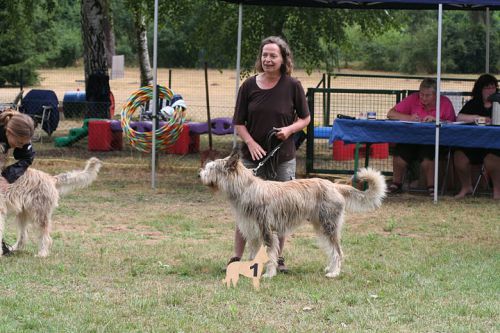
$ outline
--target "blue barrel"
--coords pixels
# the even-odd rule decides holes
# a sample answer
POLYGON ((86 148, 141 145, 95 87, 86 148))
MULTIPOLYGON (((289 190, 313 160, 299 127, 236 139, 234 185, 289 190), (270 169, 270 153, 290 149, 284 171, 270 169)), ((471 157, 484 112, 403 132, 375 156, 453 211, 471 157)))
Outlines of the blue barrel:
POLYGON ((85 91, 68 91, 64 93, 63 102, 63 110, 65 118, 84 118, 86 109, 86 96, 85 91))

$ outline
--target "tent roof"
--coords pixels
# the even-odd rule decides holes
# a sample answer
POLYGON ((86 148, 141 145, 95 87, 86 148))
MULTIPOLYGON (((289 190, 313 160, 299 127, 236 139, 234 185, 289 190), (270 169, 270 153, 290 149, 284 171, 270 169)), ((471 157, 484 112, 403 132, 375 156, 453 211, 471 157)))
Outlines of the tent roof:
POLYGON ((487 6, 491 9, 500 9, 500 0, 382 0, 378 1, 370 0, 223 0, 229 2, 247 4, 245 5, 276 6, 311 7, 334 8, 363 9, 436 9, 441 2, 444 9, 453 10, 484 10, 487 6))

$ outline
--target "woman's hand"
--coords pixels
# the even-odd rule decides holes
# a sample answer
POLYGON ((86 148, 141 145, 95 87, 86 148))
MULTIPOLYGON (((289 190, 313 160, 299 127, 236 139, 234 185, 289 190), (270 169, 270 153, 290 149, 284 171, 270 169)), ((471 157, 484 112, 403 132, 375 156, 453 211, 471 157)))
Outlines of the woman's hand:
POLYGON ((255 141, 253 139, 251 140, 250 140, 246 143, 249 151, 251 155, 253 161, 256 161, 262 159, 267 154, 265 150, 255 141))
POLYGON ((407 116, 410 118, 407 120, 412 121, 418 122, 422 121, 418 115, 419 114, 412 114, 407 116))
POLYGON ((428 115, 426 117, 422 119, 422 122, 435 122, 436 118, 432 116, 428 115))
POLYGON ((263 158, 267 154, 265 150, 252 138, 247 129, 244 125, 235 125, 235 127, 236 131, 241 138, 245 143, 251 155, 253 161, 259 160, 263 158))
POLYGON ((398 112, 395 107, 394 107, 389 110, 387 114, 387 118, 391 120, 410 121, 419 122, 421 121, 420 117, 416 114, 409 114, 398 112))
POLYGON ((280 140, 284 141, 290 137, 293 133, 293 131, 288 127, 283 127, 281 128, 276 128, 277 132, 275 134, 276 137, 280 140))

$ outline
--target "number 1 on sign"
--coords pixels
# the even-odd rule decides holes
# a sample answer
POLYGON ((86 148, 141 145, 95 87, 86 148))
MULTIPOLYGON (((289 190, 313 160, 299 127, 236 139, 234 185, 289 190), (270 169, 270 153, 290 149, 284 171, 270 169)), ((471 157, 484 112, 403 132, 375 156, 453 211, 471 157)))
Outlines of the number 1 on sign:
POLYGON ((250 266, 250 269, 253 269, 253 276, 256 277, 257 277, 258 273, 258 265, 260 264, 256 263, 254 265, 250 266))

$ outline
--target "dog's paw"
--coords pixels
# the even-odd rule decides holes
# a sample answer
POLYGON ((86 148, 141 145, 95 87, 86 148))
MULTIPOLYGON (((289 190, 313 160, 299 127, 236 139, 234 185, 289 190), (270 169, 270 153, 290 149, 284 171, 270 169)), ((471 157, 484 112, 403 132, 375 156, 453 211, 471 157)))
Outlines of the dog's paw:
POLYGON ((44 258, 48 257, 49 253, 47 252, 39 252, 39 253, 35 255, 35 257, 40 258, 44 258))
POLYGON ((324 270, 325 274, 326 273, 330 272, 330 266, 326 266, 324 270))
POLYGON ((325 275, 328 278, 335 278, 339 276, 340 274, 340 272, 330 272, 325 275))
POLYGON ((262 275, 265 278, 269 278, 269 279, 277 275, 277 272, 275 268, 273 269, 269 269, 269 267, 266 271, 266 273, 262 275))

